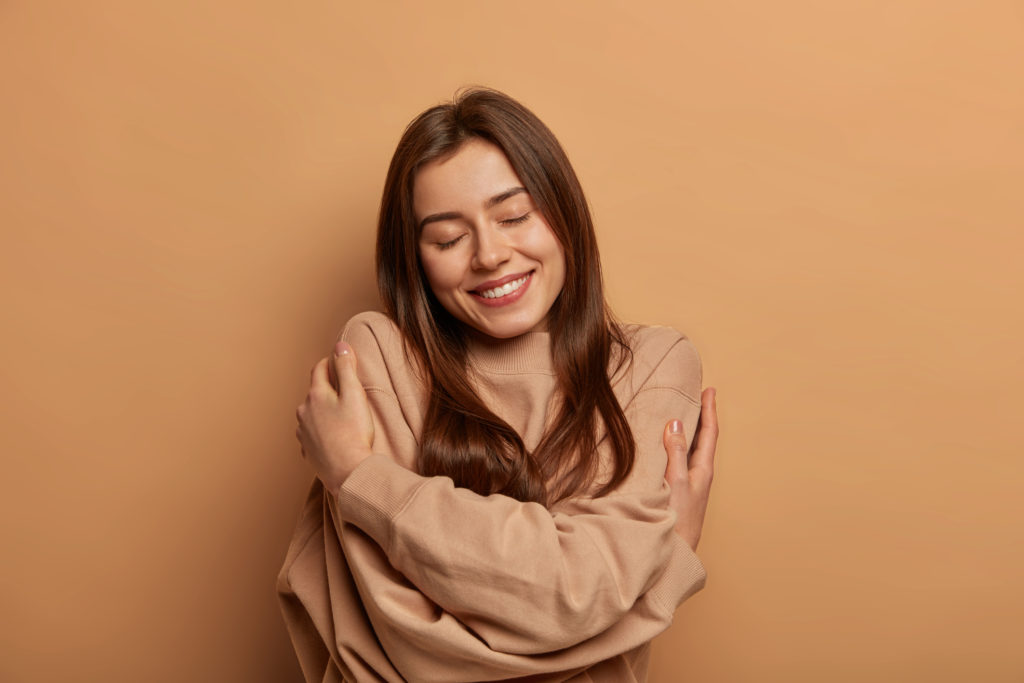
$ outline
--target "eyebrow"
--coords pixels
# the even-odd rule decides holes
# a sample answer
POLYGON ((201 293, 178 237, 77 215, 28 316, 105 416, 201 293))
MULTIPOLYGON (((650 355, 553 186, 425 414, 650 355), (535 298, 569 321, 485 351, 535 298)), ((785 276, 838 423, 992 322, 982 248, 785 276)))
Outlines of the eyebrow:
MULTIPOLYGON (((508 189, 488 199, 485 203, 485 208, 491 208, 518 194, 525 193, 526 189, 521 186, 516 186, 508 189)), ((420 232, 429 223, 461 218, 462 214, 458 212, 442 212, 429 215, 422 220, 419 225, 420 232)))

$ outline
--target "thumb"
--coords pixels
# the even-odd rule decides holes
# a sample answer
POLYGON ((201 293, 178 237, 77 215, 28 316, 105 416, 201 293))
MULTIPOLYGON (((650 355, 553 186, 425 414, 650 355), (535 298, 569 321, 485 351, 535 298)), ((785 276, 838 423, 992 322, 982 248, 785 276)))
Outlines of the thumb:
POLYGON ((335 347, 333 362, 338 382, 338 390, 340 395, 362 389, 361 383, 358 377, 356 368, 357 364, 355 353, 351 346, 343 341, 338 341, 335 347))
POLYGON ((663 437, 663 442, 668 459, 666 469, 665 478, 671 484, 686 481, 688 477, 687 450, 687 444, 681 420, 671 420, 666 424, 663 437))

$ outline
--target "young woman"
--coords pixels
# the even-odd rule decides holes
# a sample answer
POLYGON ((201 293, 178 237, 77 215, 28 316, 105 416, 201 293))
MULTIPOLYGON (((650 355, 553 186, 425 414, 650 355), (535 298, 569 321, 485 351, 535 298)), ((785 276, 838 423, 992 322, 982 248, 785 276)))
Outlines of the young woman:
POLYGON ((713 388, 701 393, 701 363, 692 343, 671 328, 617 325, 605 305, 593 226, 581 188, 561 147, 543 123, 518 103, 495 90, 473 89, 418 116, 405 131, 388 171, 378 225, 377 272, 385 313, 361 313, 347 323, 333 354, 314 366, 309 393, 297 412, 302 453, 317 474, 279 576, 277 592, 306 681, 645 681, 651 639, 668 627, 677 606, 704 585, 705 571, 695 553, 708 497, 717 432, 713 388))

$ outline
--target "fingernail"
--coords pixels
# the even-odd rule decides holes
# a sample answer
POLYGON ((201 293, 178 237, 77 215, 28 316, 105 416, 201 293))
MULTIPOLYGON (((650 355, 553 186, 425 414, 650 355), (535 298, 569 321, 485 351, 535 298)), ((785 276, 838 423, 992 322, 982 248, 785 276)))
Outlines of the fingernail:
POLYGON ((675 434, 679 434, 683 432, 683 426, 681 421, 677 419, 671 421, 669 429, 670 433, 675 434))
POLYGON ((350 353, 351 349, 350 345, 343 341, 338 341, 335 347, 335 355, 346 355, 350 353))

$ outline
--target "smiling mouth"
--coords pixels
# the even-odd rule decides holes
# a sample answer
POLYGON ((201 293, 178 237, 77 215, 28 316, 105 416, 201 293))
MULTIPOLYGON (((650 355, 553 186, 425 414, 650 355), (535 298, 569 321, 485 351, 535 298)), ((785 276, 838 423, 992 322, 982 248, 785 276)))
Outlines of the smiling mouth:
POLYGON ((514 280, 507 282, 502 285, 493 288, 472 290, 472 293, 486 299, 499 299, 510 295, 516 292, 525 285, 532 275, 533 271, 530 272, 514 280))

